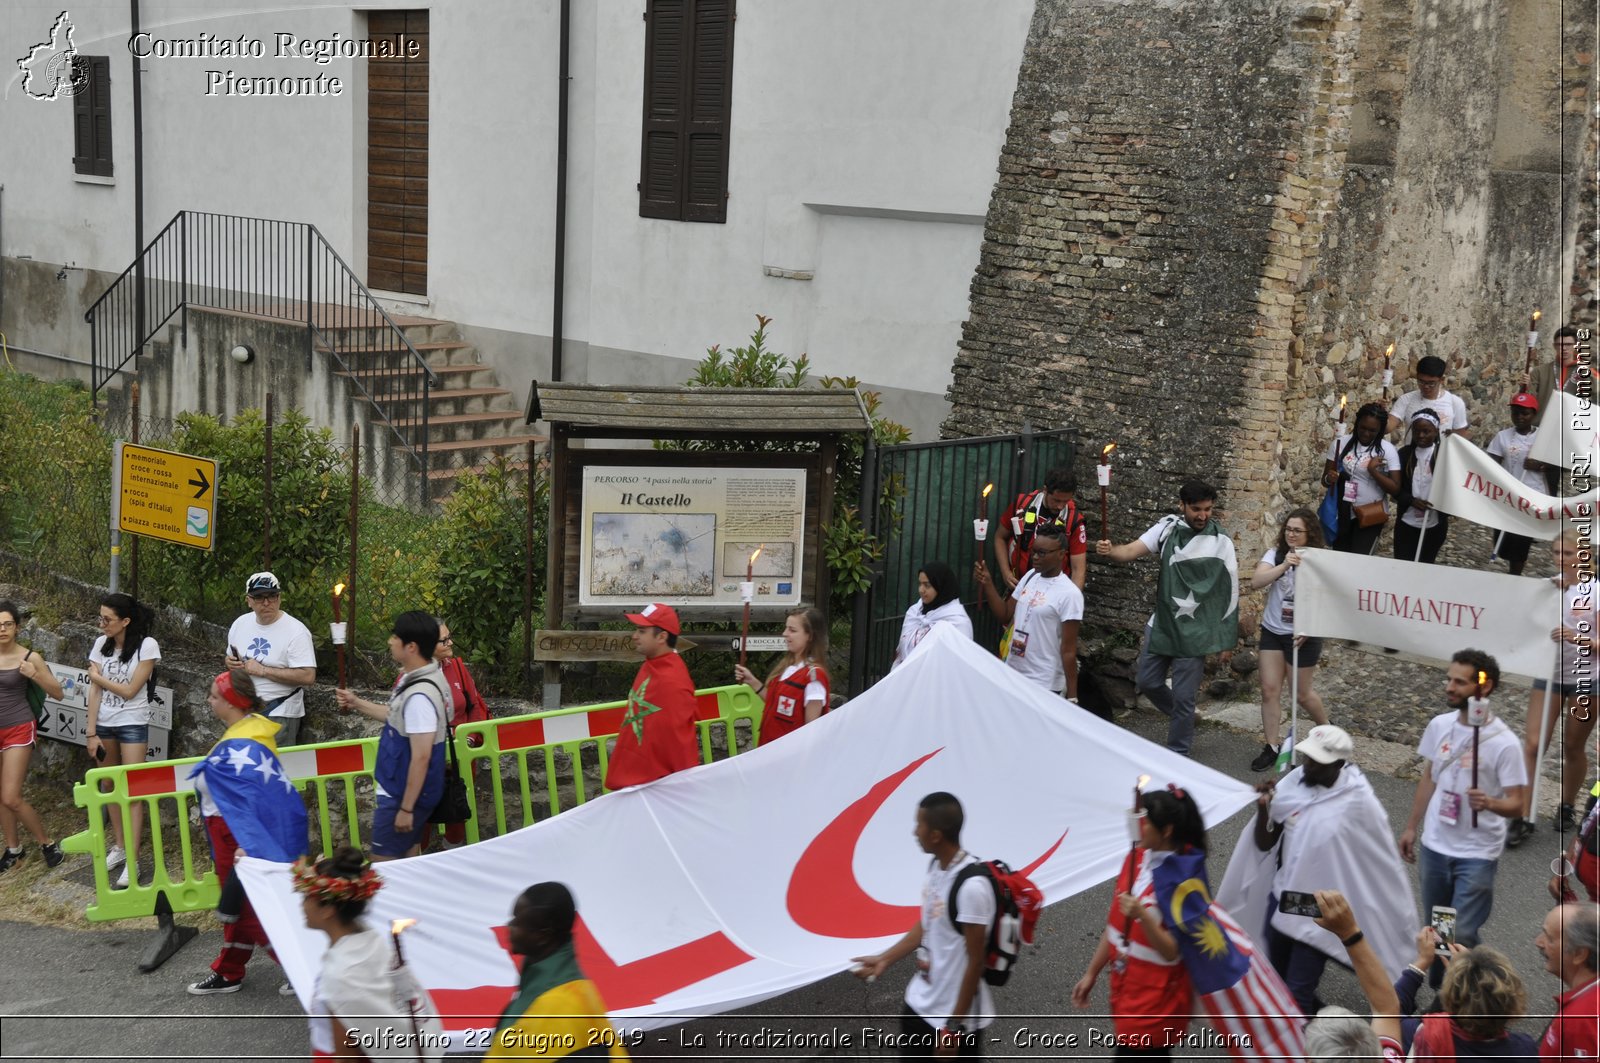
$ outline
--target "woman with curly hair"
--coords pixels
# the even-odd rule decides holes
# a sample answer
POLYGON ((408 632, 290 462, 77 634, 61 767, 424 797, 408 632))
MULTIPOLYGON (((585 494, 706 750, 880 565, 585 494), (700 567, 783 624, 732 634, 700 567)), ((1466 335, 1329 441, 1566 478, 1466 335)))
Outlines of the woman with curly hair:
MULTIPOLYGON (((1540 1051, 1531 1036, 1507 1028, 1526 1012, 1527 995, 1523 980, 1504 954, 1484 944, 1469 949, 1454 945, 1438 995, 1439 1010, 1428 1013, 1419 1020, 1406 1018, 1401 1023, 1412 1060, 1454 1061, 1459 1058, 1536 1059, 1540 1051)), ((1417 933, 1417 960, 1404 971, 1395 986, 1403 1015, 1414 1013, 1416 995, 1425 979, 1424 972, 1433 961, 1438 939, 1431 925, 1417 933)))
POLYGON ((345 845, 314 865, 304 858, 293 866, 294 889, 303 895, 302 910, 307 928, 324 932, 329 939, 308 1012, 313 1059, 442 1059, 445 1040, 441 1019, 430 997, 406 965, 397 964, 390 934, 371 929, 360 920, 372 896, 383 887, 382 879, 361 851, 345 845))

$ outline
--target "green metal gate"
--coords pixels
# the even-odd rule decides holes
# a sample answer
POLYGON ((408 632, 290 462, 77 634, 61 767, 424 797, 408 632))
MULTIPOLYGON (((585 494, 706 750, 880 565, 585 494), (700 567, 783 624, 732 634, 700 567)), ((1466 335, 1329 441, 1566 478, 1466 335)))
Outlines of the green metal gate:
MULTIPOLYGON (((995 652, 1002 630, 980 598, 970 573, 981 548, 993 572, 992 542, 1004 512, 1020 493, 1040 486, 1047 471, 1062 466, 1076 469, 1077 435, 1075 428, 1033 433, 1025 427, 1022 433, 869 449, 864 471, 863 497, 883 499, 887 485, 893 500, 869 515, 873 529, 886 544, 881 574, 856 603, 851 662, 851 694, 855 695, 886 675, 894 658, 905 611, 916 597, 918 571, 929 561, 943 561, 953 568, 963 587, 961 598, 973 619, 977 642, 995 652), (989 498, 990 542, 975 542, 973 524, 984 485, 996 484, 989 498)), ((1080 508, 1093 488, 1092 478, 1086 486, 1080 481, 1080 508)))

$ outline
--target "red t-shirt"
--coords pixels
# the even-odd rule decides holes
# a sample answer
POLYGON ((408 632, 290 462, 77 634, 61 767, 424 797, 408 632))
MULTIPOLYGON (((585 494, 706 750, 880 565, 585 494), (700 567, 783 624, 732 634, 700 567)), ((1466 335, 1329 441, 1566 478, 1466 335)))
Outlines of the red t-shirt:
POLYGON ((801 666, 787 678, 775 678, 766 684, 765 707, 760 730, 761 743, 766 744, 774 739, 791 733, 805 723, 806 688, 810 682, 820 682, 824 689, 824 713, 828 706, 828 694, 831 689, 828 673, 820 665, 801 666))
POLYGON ((1030 566, 1030 551, 1033 535, 1042 524, 1062 524, 1067 530, 1066 551, 1068 558, 1087 554, 1087 537, 1086 522, 1074 501, 1069 501, 1067 507, 1053 518, 1041 518, 1043 493, 1036 491, 1020 495, 1002 517, 1002 524, 1012 535, 1009 559, 1013 575, 1018 579, 1028 571, 1030 566))
POLYGON ((1585 986, 1556 995, 1557 1011, 1540 1042, 1539 1053, 1541 1059, 1562 1060, 1595 1059, 1600 1053, 1600 979, 1591 981, 1585 986))
POLYGON ((604 786, 610 790, 646 783, 700 763, 695 724, 695 692, 687 667, 677 652, 669 652, 643 662, 630 692, 628 709, 610 758, 604 786))

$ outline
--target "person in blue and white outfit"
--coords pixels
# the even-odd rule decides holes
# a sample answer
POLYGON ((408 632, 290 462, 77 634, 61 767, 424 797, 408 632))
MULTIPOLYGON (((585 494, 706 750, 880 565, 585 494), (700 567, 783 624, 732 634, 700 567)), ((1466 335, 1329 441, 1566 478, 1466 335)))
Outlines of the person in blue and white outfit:
POLYGON ((279 747, 298 745, 304 712, 305 689, 315 682, 316 662, 311 633, 303 623, 281 609, 282 587, 272 571, 261 571, 248 577, 245 593, 251 611, 237 618, 229 628, 226 667, 243 669, 250 675, 270 719, 281 727, 275 739, 279 747))

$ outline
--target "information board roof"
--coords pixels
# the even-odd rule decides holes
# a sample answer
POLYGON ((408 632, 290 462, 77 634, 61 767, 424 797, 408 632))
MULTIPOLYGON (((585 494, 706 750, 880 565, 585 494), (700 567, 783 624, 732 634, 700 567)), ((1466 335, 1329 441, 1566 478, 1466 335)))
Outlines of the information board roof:
POLYGON ((666 438, 674 435, 715 436, 782 434, 822 435, 870 431, 870 421, 860 395, 855 389, 833 388, 766 389, 702 388, 666 386, 624 388, 590 384, 553 382, 536 384, 532 418, 594 434, 612 430, 622 435, 666 438))

